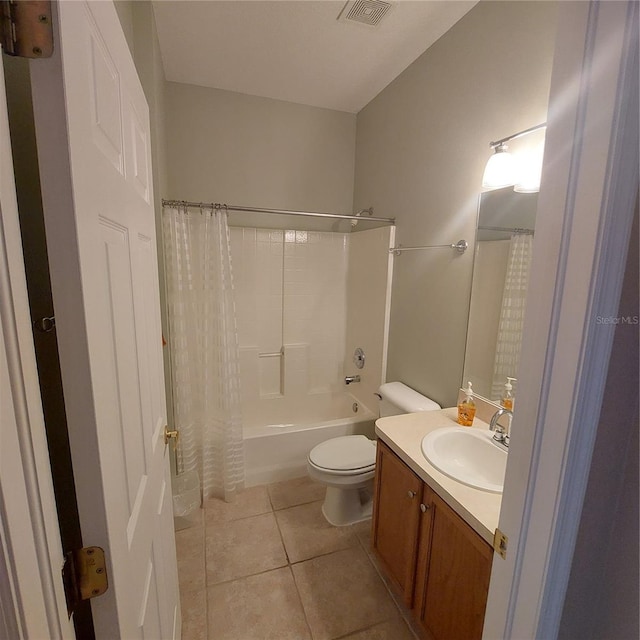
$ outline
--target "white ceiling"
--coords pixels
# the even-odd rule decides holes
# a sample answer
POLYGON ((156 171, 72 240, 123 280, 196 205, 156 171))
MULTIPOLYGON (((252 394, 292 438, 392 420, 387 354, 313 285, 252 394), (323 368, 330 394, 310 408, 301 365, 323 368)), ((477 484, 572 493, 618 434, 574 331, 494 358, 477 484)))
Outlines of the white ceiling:
POLYGON ((154 0, 153 4, 166 80, 211 87, 355 113, 362 108, 476 4, 478 0, 392 0, 393 7, 376 27, 336 20, 346 2, 342 0, 154 0))

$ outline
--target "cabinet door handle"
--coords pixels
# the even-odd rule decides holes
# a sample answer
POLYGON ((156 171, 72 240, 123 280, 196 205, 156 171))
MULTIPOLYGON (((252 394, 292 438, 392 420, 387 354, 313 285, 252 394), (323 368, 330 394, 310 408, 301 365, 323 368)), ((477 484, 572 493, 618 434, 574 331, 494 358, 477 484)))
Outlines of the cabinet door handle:
POLYGON ((420 509, 422 513, 424 513, 428 510, 430 509, 431 505, 426 505, 423 503, 420 504, 420 509))
POLYGON ((409 490, 407 494, 409 498, 413 499, 416 495, 416 492, 411 490, 409 490))

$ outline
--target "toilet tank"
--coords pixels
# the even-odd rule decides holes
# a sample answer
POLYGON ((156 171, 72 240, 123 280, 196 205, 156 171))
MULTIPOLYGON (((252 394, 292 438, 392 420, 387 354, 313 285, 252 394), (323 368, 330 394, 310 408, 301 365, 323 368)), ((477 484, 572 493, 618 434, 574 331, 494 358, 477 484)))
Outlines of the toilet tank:
POLYGON ((440 405, 423 395, 400 382, 391 382, 381 385, 378 391, 380 416, 383 417, 423 411, 429 411, 441 409, 440 405))

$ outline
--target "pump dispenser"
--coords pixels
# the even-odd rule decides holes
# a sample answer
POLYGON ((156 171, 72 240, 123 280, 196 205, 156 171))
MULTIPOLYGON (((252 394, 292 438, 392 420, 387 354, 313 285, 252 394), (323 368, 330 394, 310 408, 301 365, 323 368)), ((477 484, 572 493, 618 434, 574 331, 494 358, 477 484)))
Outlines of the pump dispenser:
POLYGON ((473 397, 472 383, 469 380, 467 389, 463 392, 467 395, 458 405, 458 423, 463 426, 472 426, 476 410, 476 406, 473 397))
POLYGON ((513 410, 515 399, 512 389, 513 389, 512 382, 514 382, 518 379, 510 377, 507 377, 507 382, 504 386, 504 391, 501 399, 501 403, 502 407, 512 412, 513 410))

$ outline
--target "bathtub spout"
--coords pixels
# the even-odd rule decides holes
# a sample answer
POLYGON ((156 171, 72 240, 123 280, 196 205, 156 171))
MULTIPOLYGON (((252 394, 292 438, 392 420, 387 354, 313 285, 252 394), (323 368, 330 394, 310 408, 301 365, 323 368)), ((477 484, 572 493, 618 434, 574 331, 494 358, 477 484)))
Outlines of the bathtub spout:
POLYGON ((345 384, 348 385, 352 383, 359 383, 360 381, 360 375, 356 375, 352 376, 345 376, 345 384))

